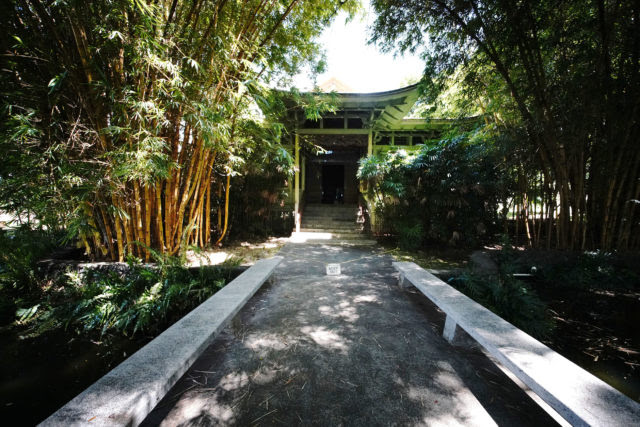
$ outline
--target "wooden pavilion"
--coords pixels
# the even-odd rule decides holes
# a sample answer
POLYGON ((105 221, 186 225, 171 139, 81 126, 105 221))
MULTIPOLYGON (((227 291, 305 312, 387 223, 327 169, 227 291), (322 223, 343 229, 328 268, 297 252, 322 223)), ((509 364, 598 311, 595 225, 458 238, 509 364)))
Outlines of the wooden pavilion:
POLYGON ((294 212, 296 230, 299 231, 305 204, 332 204, 336 203, 353 204, 361 203, 359 182, 356 176, 359 159, 372 154, 393 149, 411 150, 428 141, 439 139, 442 131, 451 125, 454 120, 442 119, 423 119, 407 117, 418 99, 418 84, 388 91, 371 93, 316 93, 321 96, 333 96, 337 103, 336 112, 323 114, 319 120, 308 120, 300 108, 291 108, 286 121, 292 128, 289 133, 292 137, 291 150, 295 160, 296 171, 294 181, 289 184, 291 197, 290 204, 294 212))

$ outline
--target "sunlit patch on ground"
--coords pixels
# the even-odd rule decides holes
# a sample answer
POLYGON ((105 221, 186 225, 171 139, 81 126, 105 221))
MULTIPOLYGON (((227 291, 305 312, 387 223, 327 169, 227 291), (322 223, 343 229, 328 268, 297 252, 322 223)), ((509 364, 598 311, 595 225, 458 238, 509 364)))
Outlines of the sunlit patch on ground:
POLYGON ((218 393, 198 394, 193 393, 180 400, 177 404, 171 419, 164 420, 160 425, 165 426, 173 425, 173 419, 187 419, 194 422, 200 421, 202 425, 227 425, 233 422, 234 418, 234 414, 233 409, 229 406, 219 402, 218 393))
POLYGON ((246 386, 249 382, 249 376, 244 372, 235 372, 227 375, 221 379, 219 386, 225 390, 229 391, 238 389, 246 386))
POLYGON ((314 327, 304 326, 300 331, 309 336, 317 344, 328 349, 346 351, 347 349, 347 343, 345 339, 331 330, 329 330, 322 326, 314 327))
POLYGON ((194 267, 208 265, 219 265, 223 264, 238 265, 253 265, 257 260, 274 256, 277 252, 289 239, 285 238, 270 237, 267 240, 258 242, 235 242, 223 247, 219 249, 196 250, 188 250, 186 255, 187 259, 187 264, 194 267))
POLYGON ((246 346, 254 351, 277 350, 282 350, 286 348, 288 344, 284 339, 284 338, 274 334, 256 333, 247 336, 244 342, 246 346))
POLYGON ((293 232, 290 241, 296 243, 302 243, 306 242, 310 240, 332 240, 334 237, 332 233, 314 232, 293 232))
POLYGON ((354 303, 377 302, 378 302, 378 297, 375 295, 359 295, 354 298, 354 303))
POLYGON ((325 305, 318 307, 318 310, 324 315, 342 319, 351 322, 358 320, 359 316, 357 313, 356 308, 352 306, 347 302, 343 302, 337 307, 333 307, 325 305))

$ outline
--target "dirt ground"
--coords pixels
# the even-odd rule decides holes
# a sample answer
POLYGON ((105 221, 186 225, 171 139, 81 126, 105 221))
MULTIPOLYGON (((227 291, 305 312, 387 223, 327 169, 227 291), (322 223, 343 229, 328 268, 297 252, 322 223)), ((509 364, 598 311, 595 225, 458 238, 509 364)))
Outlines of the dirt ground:
POLYGON ((275 284, 263 288, 149 415, 144 425, 188 426, 211 425, 363 425, 551 425, 555 422, 476 348, 469 346, 451 346, 440 336, 445 318, 425 297, 413 290, 399 289, 390 256, 381 249, 319 245, 287 245, 279 252, 286 258, 278 269, 275 284), (341 262, 342 275, 325 276, 326 263, 341 262))
POLYGON ((274 256, 288 240, 288 238, 271 237, 263 241, 233 241, 220 248, 200 250, 199 251, 189 250, 186 254, 188 265, 194 267, 206 265, 234 264, 248 266, 253 265, 257 260, 274 256))

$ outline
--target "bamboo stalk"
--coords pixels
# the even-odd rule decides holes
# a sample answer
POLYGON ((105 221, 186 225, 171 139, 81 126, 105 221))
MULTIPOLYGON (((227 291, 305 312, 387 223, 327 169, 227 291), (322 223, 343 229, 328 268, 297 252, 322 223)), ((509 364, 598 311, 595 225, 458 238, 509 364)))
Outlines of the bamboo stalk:
POLYGON ((122 208, 127 214, 129 218, 125 218, 123 222, 124 223, 125 237, 125 241, 127 249, 125 250, 130 254, 136 254, 137 252, 135 247, 133 244, 134 240, 135 242, 132 224, 132 218, 130 210, 126 203, 122 203, 122 199, 119 198, 122 208))
MULTIPOLYGON (((219 203, 217 210, 217 230, 220 232, 222 229, 222 210, 220 205, 219 203)), ((222 182, 218 182, 218 185, 217 196, 219 202, 222 197, 222 182)))
POLYGON ((163 224, 163 219, 162 215, 163 211, 161 190, 162 186, 160 182, 157 182, 154 190, 156 198, 156 210, 155 208, 156 216, 156 237, 158 246, 161 252, 165 251, 164 237, 163 224))
POLYGON ((150 193, 149 186, 146 182, 143 187, 145 208, 144 209, 145 218, 144 229, 146 260, 149 261, 150 254, 149 249, 151 246, 151 232, 152 234, 151 225, 151 217, 153 200, 151 198, 150 193))
MULTIPOLYGON (((207 153, 205 150, 199 157, 199 161, 195 170, 195 176, 190 177, 185 185, 187 186, 188 190, 183 193, 183 198, 177 213, 177 219, 178 219, 176 236, 178 240, 177 248, 181 245, 182 236, 183 232, 184 216, 189 200, 193 200, 194 193, 199 188, 201 175, 202 175, 203 163, 207 153)), ((192 202, 193 207, 193 201, 192 202)))
POLYGON ((112 202, 115 209, 118 209, 118 212, 115 212, 115 223, 116 241, 118 249, 118 261, 123 263, 124 259, 124 255, 123 238, 121 228, 122 226, 119 213, 120 204, 119 204, 115 195, 112 195, 112 202))
POLYGON ((205 214, 205 225, 204 230, 205 232, 203 246, 208 245, 210 240, 211 218, 211 187, 212 183, 210 177, 207 182, 206 193, 205 197, 206 199, 205 211, 204 216, 205 214))
POLYGON ((100 204, 99 209, 105 229, 106 239, 109 251, 109 255, 111 260, 115 260, 116 256, 115 249, 113 243, 113 235, 112 230, 110 225, 110 221, 104 210, 104 206, 100 204))
POLYGON ((227 175, 226 187, 225 198, 225 206, 224 223, 224 227, 222 231, 221 235, 214 245, 218 246, 219 245, 225 236, 227 230, 228 224, 229 197, 230 185, 230 172, 228 172, 227 175))
MULTIPOLYGON (((135 225, 136 239, 139 243, 143 243, 147 240, 143 228, 143 219, 142 206, 143 200, 141 199, 141 195, 139 183, 136 179, 133 183, 134 191, 134 196, 135 200, 133 201, 135 212, 135 225)), ((145 261, 148 261, 150 256, 148 248, 144 247, 140 252, 144 254, 145 261)))

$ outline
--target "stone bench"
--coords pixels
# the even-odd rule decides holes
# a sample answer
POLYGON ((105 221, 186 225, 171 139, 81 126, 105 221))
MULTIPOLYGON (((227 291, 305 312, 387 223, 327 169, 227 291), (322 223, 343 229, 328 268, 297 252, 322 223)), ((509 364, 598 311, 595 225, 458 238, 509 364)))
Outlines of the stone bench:
POLYGON ((572 425, 619 426, 640 425, 640 405, 527 334, 453 288, 438 278, 411 262, 394 262, 393 266, 400 274, 400 285, 404 287, 412 284, 439 307, 446 315, 443 337, 451 343, 460 327, 465 331, 560 415, 572 425))
POLYGON ((100 379, 44 421, 41 426, 74 426, 79 425, 106 426, 139 425, 148 414, 211 343, 225 326, 270 277, 283 258, 278 256, 259 261, 145 346, 100 379))

